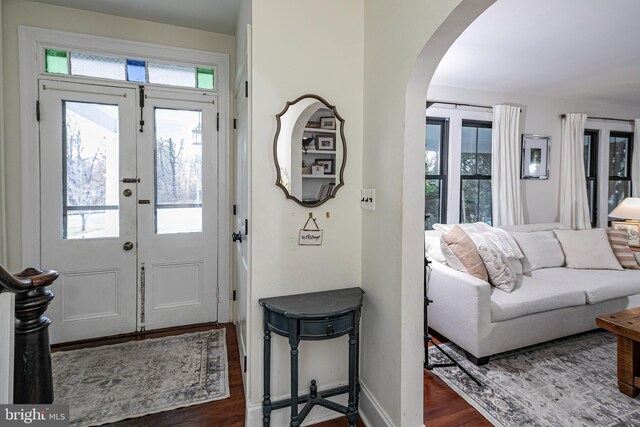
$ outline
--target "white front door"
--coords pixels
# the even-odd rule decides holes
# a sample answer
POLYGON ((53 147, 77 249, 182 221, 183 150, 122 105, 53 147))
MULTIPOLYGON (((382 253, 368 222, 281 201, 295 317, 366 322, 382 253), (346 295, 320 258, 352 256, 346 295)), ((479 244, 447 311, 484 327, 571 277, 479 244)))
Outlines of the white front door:
POLYGON ((44 267, 59 270, 61 275, 52 288, 56 296, 48 313, 52 320, 51 341, 56 343, 157 328, 217 320, 217 144, 216 121, 217 101, 213 95, 195 95, 176 92, 147 91, 145 109, 140 112, 147 122, 140 132, 137 117, 140 94, 135 89, 41 80, 39 86, 41 109, 41 262, 44 267))
POLYGON ((140 295, 140 325, 148 329, 216 321, 218 304, 217 285, 218 206, 217 191, 218 178, 217 97, 212 94, 199 94, 146 90, 143 115, 145 119, 144 131, 139 133, 138 152, 139 189, 138 204, 139 264, 144 271, 140 295))
POLYGON ((41 158, 41 263, 43 267, 58 270, 61 275, 51 288, 56 295, 48 312, 52 322, 50 331, 52 343, 62 342, 136 331, 136 198, 124 196, 124 190, 130 186, 121 181, 136 177, 135 116, 135 89, 119 88, 40 80, 39 95, 41 106, 40 136, 41 158))

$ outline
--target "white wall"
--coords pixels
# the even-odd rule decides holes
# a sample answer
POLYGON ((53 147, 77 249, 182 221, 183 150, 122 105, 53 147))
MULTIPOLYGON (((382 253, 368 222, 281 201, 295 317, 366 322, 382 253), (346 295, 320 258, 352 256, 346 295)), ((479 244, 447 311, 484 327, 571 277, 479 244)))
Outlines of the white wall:
MULTIPOLYGON (((230 70, 235 70, 235 38, 232 36, 125 18, 21 0, 4 0, 2 4, 3 12, 3 63, 5 95, 4 99, 5 123, 4 134, 6 143, 6 158, 11 160, 6 164, 6 178, 8 183, 6 196, 8 231, 8 268, 13 271, 22 269, 21 203, 20 136, 18 48, 18 25, 24 25, 136 41, 225 53, 230 54, 230 70)), ((229 84, 232 89, 234 80, 232 75, 229 84)))
MULTIPOLYGON (((250 232, 252 237, 251 258, 250 333, 251 351, 249 355, 250 389, 248 397, 249 413, 248 425, 261 425, 262 375, 262 311, 258 304, 258 298, 356 286, 361 285, 361 214, 359 197, 362 186, 363 24, 363 0, 348 1, 326 0, 320 4, 310 0, 273 0, 268 2, 254 2, 252 14, 252 66, 250 78, 252 110, 252 162, 250 232), (348 153, 345 174, 345 186, 338 190, 336 197, 317 208, 304 208, 285 198, 281 189, 275 186, 276 174, 272 151, 276 127, 275 115, 283 109, 286 102, 308 93, 317 94, 335 106, 345 121, 345 134, 348 153), (298 233, 307 219, 312 211, 324 233, 323 245, 319 247, 301 247, 297 245, 298 233)), ((347 337, 321 342, 302 342, 300 348, 300 390, 308 389, 310 379, 317 379, 320 388, 347 383, 347 337)), ((289 348, 285 339, 276 336, 272 340, 272 399, 289 395, 289 348)), ((287 410, 274 411, 274 417, 281 417, 282 424, 274 420, 273 425, 283 425, 288 415, 287 410)), ((323 412, 318 407, 311 415, 323 412)))
POLYGON ((13 388, 14 346, 14 328, 15 296, 12 292, 0 293, 0 404, 13 403, 13 388))
MULTIPOLYGON (((636 106, 599 104, 571 99, 558 99, 511 93, 487 92, 461 88, 444 87, 433 85, 429 87, 428 99, 433 100, 488 105, 507 103, 521 106, 521 133, 551 135, 550 172, 548 180, 521 180, 521 192, 526 223, 537 223, 554 222, 558 220, 559 183, 559 171, 562 166, 560 158, 560 142, 561 132, 559 115, 564 113, 581 112, 590 116, 632 119, 640 116, 640 107, 636 106)), ((602 164, 606 164, 608 145, 601 142, 608 141, 608 134, 601 133, 599 159, 602 164)), ((599 177, 599 195, 606 194, 606 171, 602 169, 603 176, 599 177)), ((590 122, 585 127, 593 129, 607 129, 612 125, 601 122, 590 122)), ((633 130, 628 126, 614 125, 618 129, 633 130)), ((604 212, 601 205, 600 213, 604 212)), ((601 202, 606 198, 600 197, 601 202)))

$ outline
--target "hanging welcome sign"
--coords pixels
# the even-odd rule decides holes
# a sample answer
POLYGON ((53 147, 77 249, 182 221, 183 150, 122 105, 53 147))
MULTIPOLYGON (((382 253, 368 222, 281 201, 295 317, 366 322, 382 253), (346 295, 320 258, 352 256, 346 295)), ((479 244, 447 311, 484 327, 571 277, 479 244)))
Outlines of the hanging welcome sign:
POLYGON ((323 232, 319 227, 312 213, 309 213, 309 217, 303 227, 299 233, 299 242, 298 242, 300 246, 319 246, 322 244, 323 232), (309 224, 309 221, 313 221, 314 226, 315 224, 315 229, 311 228, 307 228, 309 224))

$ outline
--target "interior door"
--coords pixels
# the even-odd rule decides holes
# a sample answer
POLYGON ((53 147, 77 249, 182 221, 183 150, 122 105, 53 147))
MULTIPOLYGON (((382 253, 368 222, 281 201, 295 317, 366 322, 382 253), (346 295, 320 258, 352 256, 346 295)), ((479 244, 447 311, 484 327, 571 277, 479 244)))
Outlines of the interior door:
POLYGON ((247 340, 248 336, 247 325, 247 301, 248 295, 247 291, 249 256, 248 248, 250 236, 247 228, 249 213, 249 200, 248 193, 249 189, 248 146, 249 124, 249 105, 247 75, 247 67, 245 67, 240 82, 239 89, 236 94, 237 121, 236 128, 236 160, 235 195, 236 209, 234 238, 235 242, 234 270, 235 286, 237 294, 237 300, 236 304, 238 333, 241 356, 247 356, 247 340))
POLYGON ((51 342, 55 343, 131 332, 136 330, 136 201, 134 196, 136 184, 132 178, 136 177, 135 93, 133 89, 39 80, 39 98, 41 105, 40 138, 41 196, 41 263, 43 267, 59 270, 60 277, 51 288, 56 295, 47 314, 52 319, 51 342), (131 183, 122 182, 131 179, 131 183))
POLYGON ((174 92, 146 89, 144 97, 144 111, 145 125, 139 134, 138 153, 139 190, 138 200, 139 268, 141 274, 139 296, 139 325, 147 330, 182 325, 217 321, 218 304, 217 263, 218 162, 217 97, 213 94, 174 92))

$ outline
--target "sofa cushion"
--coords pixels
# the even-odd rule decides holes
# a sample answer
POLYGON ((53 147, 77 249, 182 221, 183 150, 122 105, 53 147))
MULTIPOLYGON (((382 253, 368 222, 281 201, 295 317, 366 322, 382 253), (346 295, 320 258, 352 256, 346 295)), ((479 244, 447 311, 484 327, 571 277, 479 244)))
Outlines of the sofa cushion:
POLYGON ((609 243, 606 230, 602 228, 597 229, 579 230, 553 230, 561 245, 566 259, 566 267, 578 269, 601 269, 622 270, 623 268, 617 260, 609 243))
POLYGON ((565 261, 565 257, 560 244, 553 231, 537 231, 535 232, 510 232, 511 236, 515 238, 522 251, 524 256, 521 260, 523 271, 525 273, 542 268, 559 267, 563 266, 565 261))
POLYGON ((441 238, 441 249, 447 264, 458 271, 465 272, 484 281, 488 281, 488 275, 483 261, 477 251, 475 244, 467 234, 459 226, 454 226, 452 230, 445 234, 441 238))
POLYGON ((555 282, 558 288, 563 288, 568 285, 573 289, 582 289, 585 293, 588 304, 594 304, 612 299, 629 296, 636 294, 640 294, 640 270, 624 270, 620 271, 606 270, 584 270, 564 268, 552 268, 546 269, 536 270, 530 273, 532 278, 555 282))
POLYGON ((610 244, 615 256, 623 268, 628 269, 640 269, 640 267, 633 252, 630 248, 628 242, 628 234, 626 230, 612 229, 607 229, 607 233, 610 244))
POLYGON ((509 294, 492 289, 491 300, 491 312, 492 322, 497 322, 532 314, 572 306, 577 306, 586 304, 585 292, 575 286, 560 286, 556 283, 525 276, 518 276, 514 290, 509 294))

